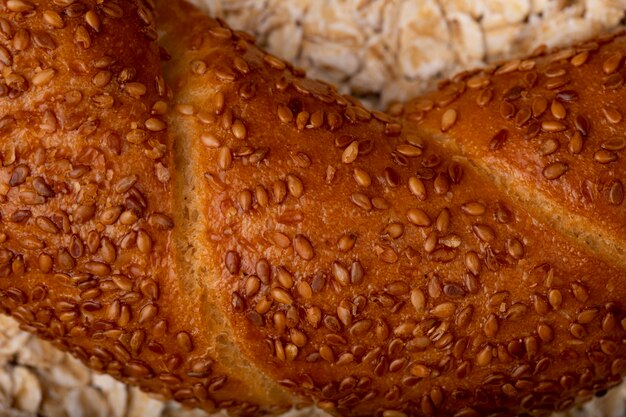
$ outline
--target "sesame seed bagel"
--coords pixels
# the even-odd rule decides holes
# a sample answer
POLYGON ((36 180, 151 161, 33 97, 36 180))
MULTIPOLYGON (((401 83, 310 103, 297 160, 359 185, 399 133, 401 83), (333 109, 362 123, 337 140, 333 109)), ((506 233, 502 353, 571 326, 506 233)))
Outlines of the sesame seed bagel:
POLYGON ((253 37, 229 28, 181 1, 132 1, 0 1, 0 149, 2 156, 0 171, 0 307, 31 330, 95 368, 167 398, 207 410, 228 409, 232 414, 259 415, 313 403, 332 414, 362 416, 483 416, 544 415, 567 408, 619 383, 625 373, 626 282, 624 181, 623 56, 626 36, 612 35, 586 44, 458 75, 430 96, 409 102, 396 116, 365 109, 356 99, 340 95, 333 86, 305 78, 305 72, 255 47, 253 37))

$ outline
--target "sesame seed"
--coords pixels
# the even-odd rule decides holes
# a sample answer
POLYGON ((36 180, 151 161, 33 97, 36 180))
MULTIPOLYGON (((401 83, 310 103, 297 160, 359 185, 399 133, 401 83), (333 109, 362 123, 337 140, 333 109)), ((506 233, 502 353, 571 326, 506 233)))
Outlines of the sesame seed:
POLYGON ((145 127, 149 130, 155 132, 159 132, 165 130, 167 127, 166 123, 159 119, 155 118, 149 118, 145 123, 145 127))
POLYGON ((609 75, 613 73, 618 70, 618 69, 621 64, 623 57, 621 53, 617 52, 608 57, 603 63, 602 67, 605 74, 609 75))
POLYGON ((355 168, 354 171, 353 175, 355 180, 359 186, 366 188, 370 186, 372 181, 370 175, 364 170, 360 168, 355 168))
POLYGON ((618 158, 617 154, 613 152, 603 149, 599 150, 594 153, 594 160, 602 164, 609 164, 607 163, 615 162, 618 158))
POLYGON ((489 77, 484 74, 479 74, 474 76, 467 80, 467 86, 472 89, 481 89, 486 87, 490 85, 491 81, 489 77))
POLYGON ((289 305, 293 304, 293 299, 289 293, 286 290, 276 287, 270 291, 270 293, 273 299, 277 302, 282 304, 289 305))
POLYGON ((448 131, 449 129, 453 127, 457 120, 457 111, 454 109, 447 109, 443 114, 441 118, 441 131, 444 132, 448 131))
POLYGON ((235 120, 232 125, 231 130, 233 134, 237 139, 242 139, 240 140, 246 139, 247 135, 247 130, 245 126, 241 120, 235 120))
POLYGON ((489 149, 492 151, 496 151, 502 149, 506 143, 508 138, 508 130, 504 129, 502 129, 493 137, 489 143, 489 149))
POLYGON ((278 107, 278 116, 279 118, 282 123, 290 123, 293 119, 293 114, 291 110, 286 106, 282 105, 278 107))
POLYGON ((590 128, 590 125, 586 117, 582 115, 577 115, 575 119, 575 125, 577 129, 582 135, 583 136, 587 136, 589 132, 590 128))
POLYGON ((559 132, 563 131, 567 129, 566 125, 560 122, 556 121, 545 121, 541 123, 541 128, 546 132, 559 132))
POLYGON ((397 152, 405 156, 410 157, 418 157, 422 155, 423 151, 418 147, 408 144, 400 144, 396 149, 397 152))
POLYGON ((305 236, 301 235, 296 235, 293 242, 294 248, 297 254, 303 259, 308 261, 312 259, 315 254, 312 246, 309 240, 305 236))
POLYGON ((10 11, 18 13, 23 12, 27 12, 35 9, 34 5, 28 1, 24 0, 9 0, 6 2, 6 6, 10 11))
POLYGON ((230 148, 226 147, 227 146, 223 146, 219 148, 217 157, 217 161, 218 165, 221 170, 227 170, 231 168, 233 160, 232 155, 230 148))
POLYGON ((589 51, 583 51, 573 57, 570 62, 573 66, 578 67, 582 66, 587 60, 589 56, 589 51))
POLYGON ((430 226, 432 222, 427 214, 423 210, 416 208, 412 208, 407 211, 407 218, 409 222, 417 226, 422 227, 426 227, 430 226))
POLYGON ((521 63, 521 60, 517 59, 515 59, 507 62, 499 67, 494 74, 498 75, 502 75, 517 71, 521 63))
POLYGON ((426 199, 426 187, 422 179, 415 177, 410 177, 408 181, 408 185, 409 189, 413 195, 415 195, 418 199, 422 201, 426 199))
POLYGON ((615 90, 621 87, 624 83, 624 78, 622 74, 620 73, 614 73, 606 78, 603 83, 603 85, 604 89, 611 90, 615 90))
POLYGON ((563 104, 559 101, 555 99, 555 100, 552 101, 551 108, 551 112, 553 116, 557 119, 561 120, 565 118, 567 114, 566 110, 563 104))
POLYGON ((85 15, 85 22, 96 32, 100 32, 101 24, 100 18, 98 16, 95 11, 91 10, 89 10, 85 15))
POLYGON ((617 206, 621 205, 624 200, 624 188, 623 183, 619 180, 614 180, 609 187, 609 202, 614 205, 617 206))
POLYGON ((56 73, 55 70, 50 68, 51 69, 46 69, 39 72, 34 76, 32 80, 32 84, 35 86, 43 86, 49 83, 54 77, 56 73))
POLYGON ((342 162, 345 164, 349 164, 353 162, 357 159, 359 151, 359 142, 357 141, 352 141, 345 149, 343 152, 342 157, 342 162))
POLYGON ((563 162, 558 161, 550 164, 544 167, 543 172, 544 177, 550 180, 554 180, 559 178, 563 175, 569 170, 569 166, 563 162))
POLYGON ((602 111, 605 117, 609 122, 613 124, 617 124, 621 122, 623 117, 622 116, 621 112, 615 108, 610 106, 602 108, 602 111))
POLYGON ((493 90, 490 86, 480 92, 476 99, 476 102, 479 107, 485 107, 492 100, 493 96, 493 90))

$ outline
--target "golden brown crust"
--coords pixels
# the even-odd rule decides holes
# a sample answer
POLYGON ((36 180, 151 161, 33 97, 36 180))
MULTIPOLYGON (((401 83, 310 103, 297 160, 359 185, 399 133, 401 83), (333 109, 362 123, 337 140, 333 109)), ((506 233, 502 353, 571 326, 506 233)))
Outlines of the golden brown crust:
MULTIPOLYGON (((56 323, 48 336, 96 368, 104 361, 107 372, 193 406, 224 407, 243 414, 280 409, 294 402, 314 402, 334 414, 397 417, 408 415, 474 416, 537 413, 567 407, 617 383, 626 371, 624 261, 624 205, 619 197, 624 168, 617 139, 604 150, 618 154, 617 160, 603 165, 589 158, 607 141, 600 135, 621 133, 604 123, 597 109, 608 106, 623 90, 593 97, 584 85, 606 61, 601 55, 621 46, 623 39, 611 40, 573 72, 569 90, 580 85, 576 102, 564 93, 552 112, 576 126, 576 115, 588 115, 581 157, 568 159, 565 175, 558 176, 560 165, 542 169, 562 157, 565 147, 539 158, 532 147, 562 137, 544 133, 526 143, 516 129, 501 120, 495 102, 506 90, 509 101, 533 107, 530 97, 548 94, 540 88, 510 91, 522 77, 499 68, 488 83, 471 74, 460 77, 433 98, 409 103, 399 118, 366 110, 354 99, 339 95, 333 87, 304 78, 304 72, 258 49, 248 35, 233 31, 182 2, 163 1, 159 6, 165 78, 172 90, 157 92, 158 52, 151 39, 144 37, 135 2, 118 4, 124 15, 115 27, 103 5, 95 8, 102 24, 84 52, 72 42, 83 22, 96 22, 84 13, 51 32, 62 49, 47 62, 58 72, 46 85, 1 98, 0 109, 16 119, 2 126, 17 141, 4 140, 2 177, 8 191, 1 207, 6 240, 1 244, 4 278, 0 278, 0 304, 33 331, 46 333, 42 318, 56 323), (141 145, 125 142, 119 155, 100 149, 91 171, 63 187, 57 170, 80 163, 85 148, 104 148, 103 132, 110 130, 126 140, 130 128, 143 127, 154 112, 168 123, 148 122, 155 129, 141 145), (91 136, 64 127, 38 135, 37 122, 52 105, 56 114, 80 114, 100 121, 91 136), (114 99, 114 107, 102 110, 85 99, 96 94, 100 69, 89 66, 105 53, 116 57, 107 91, 114 99), (49 194, 34 178, 40 175, 53 190, 23 223, 6 222, 26 202, 19 195, 32 189, 49 194), (599 192, 590 207, 569 196, 584 179, 596 179, 599 192), (147 92, 139 98, 128 97, 117 72, 128 66, 147 92), (67 211, 67 231, 44 233, 49 224, 37 217, 62 210, 67 211), (495 89, 492 102, 479 111, 472 85, 495 89), (96 208, 94 216, 77 225, 79 199, 90 197, 96 208), (483 134, 507 128, 508 137, 485 151, 483 134), (137 182, 122 196, 116 190, 120 173, 137 175, 137 182), (77 104, 50 99, 67 95, 68 86, 78 86, 83 95, 77 104), (89 231, 109 236, 110 243, 90 252, 89 231), (540 200, 554 204, 546 209, 530 204, 527 187, 536 186, 540 200), (165 145, 157 161, 147 158, 144 144, 157 144, 165 145), (101 212, 117 203, 124 208, 113 223, 101 212), (40 253, 50 251, 53 269, 41 271, 40 253), (74 262, 61 253, 75 251, 80 236, 85 248, 74 262), (19 144, 15 160, 7 164, 5 147, 19 144), (151 237, 152 245, 139 244, 139 229, 151 237), (27 151, 36 147, 65 147, 58 152, 27 151), (69 78, 68 71, 81 61, 85 69, 69 78), (139 191, 146 204, 136 215, 136 201, 139 191), (121 302, 133 313, 122 323, 121 302), (157 334, 160 320, 168 321, 165 335, 157 334), (129 246, 121 243, 133 231, 138 234, 129 246), (27 181, 23 181, 20 164, 28 164, 27 181), (171 182, 157 162, 170 169, 171 182), (36 232, 45 245, 30 237, 36 232)), ((39 2, 33 13, 0 11, 11 25, 37 30, 43 22, 57 20, 43 11, 59 2, 39 2)), ((16 51, 14 35, 0 41, 12 56, 28 58, 10 65, 29 80, 37 50, 16 51)), ((549 57, 538 59, 531 71, 544 73, 549 57)))
POLYGON ((204 284, 219 287, 222 305, 236 333, 236 343, 253 362, 283 385, 318 402, 321 407, 342 414, 364 415, 393 410, 410 414, 476 415, 496 411, 514 413, 526 410, 563 408, 618 380, 622 369, 620 288, 624 270, 603 261, 585 246, 562 236, 488 179, 472 157, 443 147, 415 124, 410 112, 402 122, 367 111, 327 86, 306 80, 287 64, 263 53, 215 22, 198 16, 182 27, 195 29, 172 37, 189 48, 173 52, 178 72, 173 82, 176 104, 193 113, 184 122, 194 142, 193 177, 207 180, 193 190, 203 213, 209 272, 220 280, 204 284), (597 270, 605 270, 608 281, 594 279, 597 270))

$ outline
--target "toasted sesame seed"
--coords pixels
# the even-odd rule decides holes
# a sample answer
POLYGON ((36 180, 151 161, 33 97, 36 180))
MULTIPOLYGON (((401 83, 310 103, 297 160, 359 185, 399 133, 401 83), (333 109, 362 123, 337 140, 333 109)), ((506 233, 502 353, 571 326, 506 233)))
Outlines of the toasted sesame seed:
POLYGON ((558 310, 561 306, 563 301, 562 292, 556 289, 551 289, 548 293, 548 300, 551 306, 556 310, 558 310))
POLYGON ((470 251, 466 253, 465 258, 465 265, 470 272, 475 276, 478 276, 480 272, 481 265, 480 260, 477 253, 473 251, 470 251))
POLYGON ((345 252, 350 251, 354 246, 356 242, 357 237, 353 234, 346 234, 341 237, 338 241, 337 246, 340 251, 345 252))
POLYGON ((353 174, 353 176, 358 185, 362 187, 366 188, 370 186, 372 181, 370 175, 363 169, 359 168, 355 168, 353 174))
POLYGON ((305 236, 301 235, 296 235, 293 242, 294 248, 296 252, 302 259, 307 260, 311 260, 315 255, 315 251, 314 253, 313 247, 310 242, 305 236))
POLYGON ((599 312, 598 309, 592 308, 591 309, 587 309, 578 314, 576 319, 578 323, 583 324, 588 324, 592 322, 598 315, 599 312))
POLYGON ((479 107, 485 107, 492 100, 493 96, 493 90, 490 86, 480 92, 476 99, 476 102, 479 107))
POLYGON ((277 113, 279 118, 281 122, 286 123, 290 123, 293 119, 293 114, 289 107, 282 105, 281 104, 278 108, 278 112, 277 113))
POLYGON ((357 206, 363 209, 368 211, 372 209, 372 204, 369 197, 366 195, 362 193, 353 193, 351 197, 351 201, 357 206))
POLYGON ((502 149, 506 143, 508 138, 508 130, 504 129, 502 129, 490 140, 489 145, 489 149, 492 151, 496 151, 502 149))
POLYGON ((478 366, 486 366, 490 364, 493 358, 491 346, 487 345, 489 346, 485 346, 477 355, 476 358, 476 362, 478 366))
POLYGON ((577 129, 582 135, 583 136, 587 136, 589 132, 590 128, 590 125, 586 117, 582 115, 577 115, 575 119, 575 125, 577 129))
POLYGON ((408 181, 408 185, 409 189, 413 195, 415 195, 418 199, 422 201, 426 199, 426 187, 422 179, 415 177, 410 177, 408 181))
POLYGON ((530 120, 531 116, 531 111, 527 108, 522 108, 517 113, 515 117, 515 123, 517 127, 521 127, 523 126, 530 120))
POLYGON ((95 32, 100 33, 101 23, 100 19, 95 11, 91 10, 89 10, 85 15, 85 21, 95 32))
POLYGON ((266 64, 275 69, 281 71, 285 69, 286 68, 286 64, 280 59, 272 55, 268 54, 266 54, 263 59, 266 64))
POLYGON ((324 111, 320 110, 317 110, 311 114, 310 121, 310 127, 313 128, 320 128, 324 123, 324 115, 325 117, 324 111))
POLYGON ((349 164, 353 162, 357 159, 359 151, 359 142, 357 141, 352 141, 345 149, 343 152, 342 157, 342 162, 345 164, 349 164))
POLYGON ((603 87, 608 90, 615 90, 621 87, 624 83, 624 78, 622 74, 620 73, 615 73, 605 78, 603 83, 603 87))
POLYGON ((327 345, 322 345, 319 349, 319 353, 322 358, 323 359, 332 364, 333 363, 335 362, 335 358, 333 350, 327 345))
POLYGON ((273 244, 282 249, 285 249, 291 246, 291 241, 288 236, 281 232, 275 231, 268 233, 269 238, 272 242, 273 244))
POLYGON ((431 225, 431 221, 429 217, 423 210, 416 208, 412 208, 407 211, 407 218, 409 222, 417 226, 423 227, 427 227, 431 225))
POLYGON ((247 130, 245 126, 241 120, 235 120, 232 125, 231 130, 233 134, 237 139, 242 139, 240 140, 246 139, 247 135, 247 130))
POLYGON ((216 148, 220 147, 221 144, 219 140, 214 134, 207 132, 206 132, 201 135, 201 140, 204 145, 211 148, 216 148))
POLYGON ((111 272, 109 265, 99 262, 87 262, 84 266, 85 271, 96 276, 104 276, 110 274, 111 272))
POLYGON ((604 107, 602 110, 605 117, 609 122, 613 124, 617 124, 621 122, 623 117, 622 116, 621 112, 615 108, 610 106, 608 107, 604 107))
POLYGON ((483 74, 479 74, 474 76, 467 80, 467 86, 472 89, 481 89, 487 87, 491 82, 490 78, 487 75, 483 74))
POLYGON ((626 148, 626 138, 622 137, 616 136, 602 143, 601 146, 604 149, 610 151, 618 151, 622 150, 626 148))
POLYGON ((331 270, 334 277, 342 286, 346 286, 350 284, 351 281, 349 272, 340 262, 336 261, 332 263, 331 270))
POLYGON ((502 101, 499 111, 501 116, 505 119, 512 119, 516 114, 517 110, 515 106, 512 103, 504 101, 503 103, 502 101))
POLYGON ((41 71, 36 74, 32 79, 32 84, 35 86, 41 86, 45 85, 51 81, 54 78, 55 74, 55 70, 50 68, 41 71))
POLYGON ((488 243, 494 241, 496 236, 495 232, 490 226, 483 224, 475 224, 472 228, 474 233, 480 240, 488 243))
POLYGON ((618 158, 617 154, 613 152, 603 149, 599 150, 594 153, 594 160, 602 164, 607 164, 616 161, 618 158))
POLYGON ((496 315, 492 313, 489 316, 485 322, 483 326, 483 331, 488 338, 494 338, 496 335, 499 329, 499 323, 498 319, 496 315))
POLYGON ((166 123, 159 119, 155 118, 150 118, 145 122, 145 126, 148 130, 156 132, 162 131, 166 129, 167 127, 166 123))
POLYGON ((555 100, 552 101, 551 108, 551 112, 553 116, 557 119, 561 120, 565 118, 567 114, 566 110, 563 104, 559 101, 555 99, 555 100))
POLYGON ((230 148, 225 146, 220 147, 218 152, 217 161, 218 165, 221 170, 227 170, 231 168, 233 160, 232 155, 230 148))
POLYGON ((559 178, 563 175, 569 170, 569 166, 563 162, 558 161, 548 165, 544 167, 543 172, 544 177, 550 180, 554 180, 559 178))
POLYGON ((496 75, 500 75, 507 74, 512 72, 517 71, 522 61, 518 59, 514 59, 507 62, 502 65, 497 69, 495 73, 496 75))
POLYGON ((565 75, 561 75, 563 76, 552 77, 554 78, 549 78, 545 85, 549 90, 555 90, 567 84, 572 80, 565 75))
POLYGON ((540 148, 540 152, 542 156, 547 156, 552 154, 558 150, 560 146, 560 144, 558 140, 554 138, 548 138, 542 142, 540 148))
POLYGON ((546 132, 559 132, 563 131, 567 129, 566 125, 560 122, 556 121, 545 121, 541 123, 541 128, 546 132))
POLYGON ((578 67, 584 65, 587 60, 589 56, 589 51, 583 51, 574 56, 570 61, 573 66, 578 67))
POLYGON ((105 209, 100 216, 100 222, 105 225, 112 225, 117 221, 121 214, 123 210, 123 206, 116 206, 105 209))
POLYGON ((538 325, 537 329, 537 333, 540 339, 545 342, 548 343, 552 341, 554 337, 554 333, 552 328, 548 325, 544 323, 542 323, 538 325))
POLYGON ((574 282, 573 284, 572 282, 572 291, 574 295, 575 298, 580 302, 584 303, 588 300, 589 296, 589 294, 587 288, 582 284, 578 282, 574 282))
POLYGON ((310 116, 309 112, 305 111, 300 111, 296 117, 296 125, 298 129, 299 130, 303 130, 307 125, 309 121, 310 117, 310 116))
POLYGON ((617 206, 621 205, 624 200, 624 186, 620 180, 614 180, 609 187, 609 202, 614 205, 617 206))
POLYGON ((448 318, 454 315, 457 305, 454 303, 450 302, 448 303, 443 303, 438 305, 433 308, 430 312, 433 316, 441 318, 448 318))
POLYGON ((10 11, 18 13, 24 12, 28 12, 35 9, 35 7, 31 2, 24 0, 9 0, 6 2, 6 6, 10 11))
POLYGON ((400 144, 396 149, 397 152, 405 156, 410 157, 418 157, 422 155, 423 151, 418 147, 414 146, 410 144, 400 144))
POLYGON ((519 260, 523 258, 525 253, 524 245, 516 238, 511 238, 507 240, 506 248, 507 246, 507 251, 514 259, 519 260))
POLYGON ((274 287, 270 292, 271 295, 273 299, 277 302, 282 304, 289 305, 293 304, 293 299, 289 293, 285 290, 281 288, 277 287, 274 287))
POLYGON ((466 214, 474 216, 479 216, 483 215, 486 211, 486 209, 485 205, 479 202, 473 201, 465 203, 461 206, 461 210, 466 214))
POLYGON ((447 109, 443 114, 441 118, 441 131, 444 132, 448 131, 456 123, 458 116, 457 111, 454 109, 447 109))
POLYGON ((503 99, 506 101, 513 101, 519 99, 525 91, 526 90, 522 87, 518 86, 514 86, 509 89, 503 93, 503 99))
POLYGON ((571 153, 574 154, 578 154, 582 151, 584 143, 583 138, 581 133, 577 130, 573 135, 568 144, 568 148, 571 153))
POLYGON ((618 69, 621 64, 623 57, 620 52, 616 52, 607 58, 603 63, 602 67, 605 74, 609 75, 613 73, 618 70, 618 69))

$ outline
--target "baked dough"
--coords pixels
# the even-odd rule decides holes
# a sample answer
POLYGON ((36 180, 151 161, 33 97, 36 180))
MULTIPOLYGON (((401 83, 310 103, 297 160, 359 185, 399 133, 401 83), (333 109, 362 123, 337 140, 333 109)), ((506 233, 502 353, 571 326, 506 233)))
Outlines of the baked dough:
POLYGON ((180 1, 161 1, 155 9, 142 1, 8 1, 0 5, 0 55, 4 82, 0 99, 2 216, 0 306, 32 330, 96 369, 188 405, 252 415, 313 403, 334 414, 397 417, 408 415, 468 416, 538 414, 566 408, 618 383, 626 370, 622 302, 626 275, 623 149, 626 145, 622 120, 624 35, 610 36, 575 47, 458 75, 431 96, 410 102, 395 116, 365 109, 356 99, 338 94, 333 86, 307 79, 304 71, 258 49, 249 35, 231 29, 180 1))

